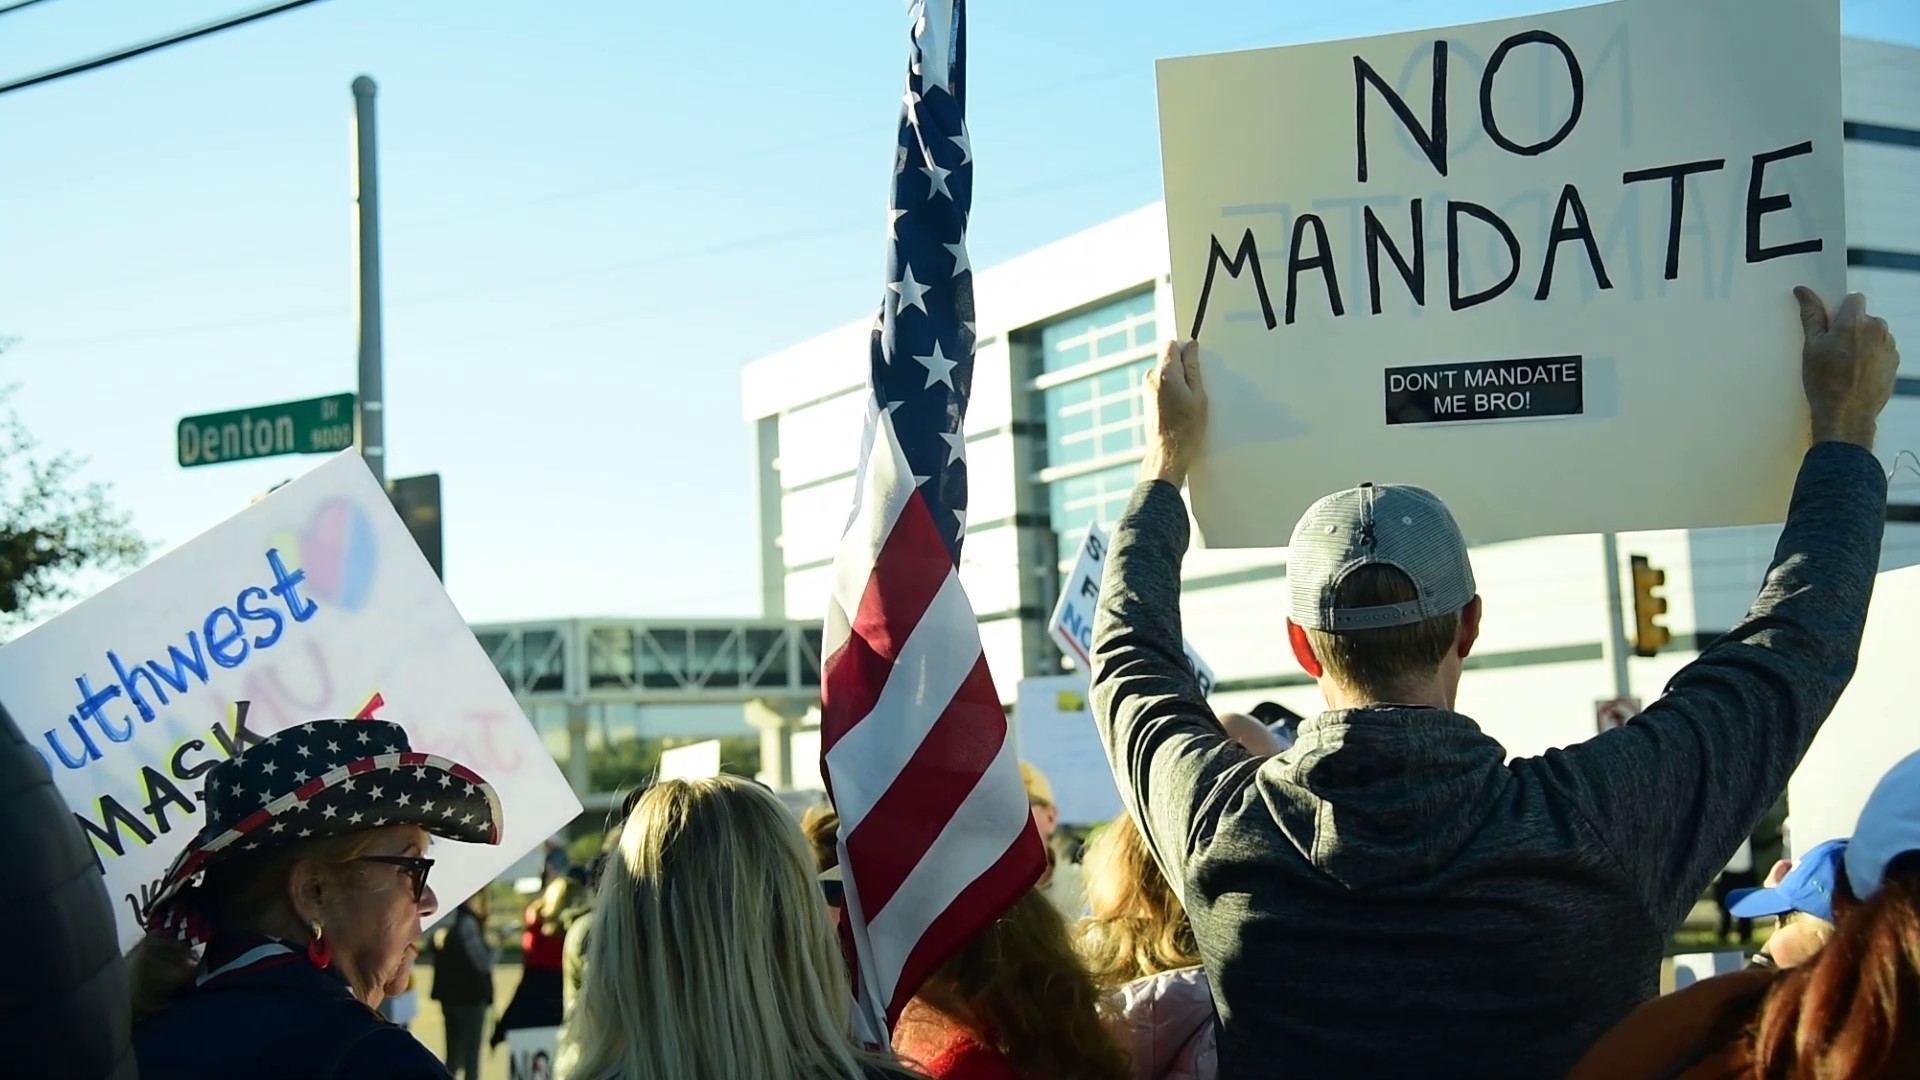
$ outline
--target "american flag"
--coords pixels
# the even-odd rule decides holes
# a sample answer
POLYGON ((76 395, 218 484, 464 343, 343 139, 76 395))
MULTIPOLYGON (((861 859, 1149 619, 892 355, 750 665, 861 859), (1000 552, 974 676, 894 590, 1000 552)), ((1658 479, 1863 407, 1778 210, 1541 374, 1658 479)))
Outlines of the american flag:
POLYGON ((1045 851, 1032 819, 1008 726, 982 652, 978 625, 956 572, 966 524, 967 474, 963 420, 971 384, 974 339, 973 284, 964 238, 972 196, 972 157, 964 123, 964 0, 918 0, 913 7, 912 58, 899 128, 890 211, 887 291, 871 339, 871 391, 853 512, 835 560, 823 683, 822 772, 841 820, 840 851, 855 980, 869 1036, 891 1026, 932 969, 1007 910, 1045 871, 1045 851))

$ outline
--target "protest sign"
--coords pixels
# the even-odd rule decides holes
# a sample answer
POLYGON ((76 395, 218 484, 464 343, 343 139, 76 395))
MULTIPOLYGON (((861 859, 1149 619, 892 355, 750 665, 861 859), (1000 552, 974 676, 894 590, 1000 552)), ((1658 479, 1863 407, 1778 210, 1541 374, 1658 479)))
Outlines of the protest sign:
MULTIPOLYGON (((1063 652, 1084 672, 1091 674, 1090 652, 1092 635, 1109 538, 1098 524, 1090 524, 1073 570, 1066 580, 1049 624, 1050 635, 1063 652)), ((1210 694, 1216 681, 1213 671, 1188 644, 1183 643, 1184 652, 1201 684, 1202 694, 1210 694)))
POLYGON ((1060 823, 1072 825, 1091 824, 1111 820, 1121 812, 1120 798, 1089 707, 1087 676, 1082 673, 1024 679, 1018 685, 1014 718, 1021 758, 1037 766, 1050 779, 1060 823))
POLYGON ((579 803, 363 462, 349 451, 272 493, 220 525, 0 650, 0 695, 86 832, 114 903, 122 947, 130 947, 142 934, 135 917, 171 862, 204 823, 201 786, 213 766, 278 730, 313 719, 373 717, 402 725, 414 750, 448 757, 490 780, 501 800, 505 830, 497 847, 434 840, 432 885, 445 912, 578 815, 579 803))
POLYGON ((1836 305, 1846 286, 1837 0, 1626 0, 1438 31, 1160 61, 1158 83, 1173 292, 1179 333, 1196 336, 1212 410, 1208 438, 1189 481, 1199 530, 1210 547, 1285 546, 1297 517, 1322 494, 1368 481, 1421 484, 1443 497, 1476 542, 1560 533, 1738 525, 1782 520, 1809 426, 1800 380, 1801 329, 1791 287, 1804 283, 1836 305))
POLYGON ((660 758, 657 776, 658 780, 711 778, 721 773, 721 743, 717 740, 708 740, 686 745, 663 750, 660 758))
POLYGON ((509 1054, 509 1080, 552 1080, 555 1076, 555 1059, 557 1055, 557 1045, 561 1029, 556 1027, 509 1030, 506 1038, 509 1054))
POLYGON ((1790 783, 1789 804, 1790 855, 1797 856, 1827 840, 1851 836, 1867 798, 1885 771, 1920 748, 1920 728, 1912 720, 1915 696, 1910 671, 1920 650, 1920 567, 1908 567, 1878 575, 1856 672, 1790 783))

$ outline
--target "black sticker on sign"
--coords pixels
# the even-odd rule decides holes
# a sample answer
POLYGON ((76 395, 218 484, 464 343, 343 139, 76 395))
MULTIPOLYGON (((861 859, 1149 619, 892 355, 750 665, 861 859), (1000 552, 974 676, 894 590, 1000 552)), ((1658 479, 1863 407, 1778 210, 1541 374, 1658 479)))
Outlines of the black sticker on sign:
POLYGON ((1583 411, 1582 358, 1576 355, 1393 368, 1385 371, 1385 418, 1388 425, 1437 423, 1580 415, 1583 411))

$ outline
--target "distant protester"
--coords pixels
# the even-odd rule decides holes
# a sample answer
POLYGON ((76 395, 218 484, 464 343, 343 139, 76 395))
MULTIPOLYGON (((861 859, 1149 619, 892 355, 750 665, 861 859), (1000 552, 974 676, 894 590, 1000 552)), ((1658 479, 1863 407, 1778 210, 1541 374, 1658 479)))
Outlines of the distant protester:
POLYGON ((493 973, 495 953, 486 936, 487 898, 484 888, 459 907, 449 924, 438 931, 434 943, 434 960, 431 996, 442 1008, 447 1068, 460 1080, 479 1080, 482 1067, 482 1048, 486 1034, 486 1023, 494 998, 493 973))
POLYGON ((573 876, 549 863, 551 875, 539 899, 528 906, 523 915, 522 954, 522 977, 515 993, 498 1020, 490 1040, 492 1046, 501 1045, 510 1031, 561 1026, 565 1018, 564 968, 564 941, 569 913, 587 902, 586 891, 573 876))
POLYGON ((618 848, 622 823, 616 820, 603 836, 601 851, 587 871, 587 882, 582 891, 584 903, 563 912, 564 937, 562 953, 563 987, 563 1015, 571 1016, 579 991, 584 982, 587 947, 593 919, 593 908, 607 860, 618 848))
POLYGON ((1833 900, 1840 888, 1840 862, 1847 845, 1843 839, 1820 844, 1798 861, 1784 860, 1776 864, 1762 888, 1731 894, 1728 905, 1735 915, 1743 918, 1776 917, 1776 926, 1754 959, 1756 966, 1786 969, 1802 965, 1830 941, 1834 931, 1833 900))
POLYGON ((799 1080, 880 1080, 912 1076, 887 1054, 866 1051, 855 1036, 849 978, 819 887, 815 860, 793 817, 776 796, 753 781, 723 775, 709 779, 664 781, 643 792, 622 827, 618 848, 603 871, 583 986, 562 1036, 557 1073, 569 1080, 686 1080, 694 1077, 799 1080))

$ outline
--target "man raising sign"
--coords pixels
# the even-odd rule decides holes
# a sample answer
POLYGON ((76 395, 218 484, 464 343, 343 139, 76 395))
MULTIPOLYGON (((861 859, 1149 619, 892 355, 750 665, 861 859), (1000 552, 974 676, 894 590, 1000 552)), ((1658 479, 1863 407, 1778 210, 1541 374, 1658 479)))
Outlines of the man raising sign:
POLYGON ((1329 711, 1301 723, 1294 748, 1259 759, 1225 736, 1181 654, 1180 567, 1190 528, 1179 490, 1206 432, 1208 402, 1193 341, 1170 346, 1150 385, 1149 447, 1140 485, 1112 537, 1091 651, 1095 716, 1124 799, 1185 904, 1215 991, 1222 1080, 1256 1076, 1533 1078, 1562 1075, 1600 1035, 1655 991, 1666 939, 1779 795, 1853 672, 1879 556, 1887 481, 1870 449, 1899 364, 1892 337, 1855 294, 1832 313, 1803 288, 1803 373, 1813 432, 1773 563, 1746 619, 1674 678, 1666 695, 1627 725, 1572 748, 1509 763, 1504 749, 1452 706, 1483 615, 1464 538, 1443 502, 1422 489, 1378 483, 1336 493, 1311 506, 1294 530, 1288 563, 1290 649, 1319 686, 1329 711))

